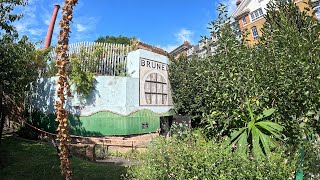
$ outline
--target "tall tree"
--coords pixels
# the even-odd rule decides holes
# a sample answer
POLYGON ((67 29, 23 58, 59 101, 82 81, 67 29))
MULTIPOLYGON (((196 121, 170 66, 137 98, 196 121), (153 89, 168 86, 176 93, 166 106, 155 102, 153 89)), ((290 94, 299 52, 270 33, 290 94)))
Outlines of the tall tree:
POLYGON ((22 14, 13 14, 14 7, 19 6, 19 5, 23 6, 27 5, 26 1, 22 0, 2 0, 0 3, 0 62, 0 99, 1 107, 0 105, 1 120, 0 135, 2 135, 4 124, 10 110, 13 110, 9 106, 15 105, 19 102, 23 102, 25 94, 24 92, 28 89, 29 84, 37 78, 38 72, 38 68, 43 62, 37 60, 35 50, 34 44, 28 41, 28 37, 24 36, 20 39, 18 37, 18 33, 12 23, 22 18, 22 14))
POLYGON ((115 37, 117 36, 108 36, 102 37, 102 36, 98 38, 98 39, 94 41, 96 42, 105 43, 109 43, 122 44, 129 45, 133 44, 133 42, 137 40, 135 37, 128 37, 120 35, 121 36, 115 37))

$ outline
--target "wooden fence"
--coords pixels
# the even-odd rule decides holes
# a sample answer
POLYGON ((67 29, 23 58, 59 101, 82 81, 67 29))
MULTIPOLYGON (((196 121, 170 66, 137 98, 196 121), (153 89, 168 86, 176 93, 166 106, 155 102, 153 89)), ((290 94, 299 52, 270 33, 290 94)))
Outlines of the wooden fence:
MULTIPOLYGON (((78 43, 70 44, 68 54, 72 62, 72 58, 78 60, 83 71, 90 71, 98 75, 121 76, 127 76, 127 58, 128 54, 132 49, 130 45, 114 44, 105 43, 87 42, 80 42, 78 43)), ((55 49, 50 52, 49 57, 51 60, 55 60, 56 56, 55 49)))

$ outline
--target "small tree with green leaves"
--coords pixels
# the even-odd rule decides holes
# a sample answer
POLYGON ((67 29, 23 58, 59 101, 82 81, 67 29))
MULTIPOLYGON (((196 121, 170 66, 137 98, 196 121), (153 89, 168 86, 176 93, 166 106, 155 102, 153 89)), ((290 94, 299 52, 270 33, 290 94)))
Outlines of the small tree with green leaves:
POLYGON ((40 67, 44 67, 44 63, 41 58, 38 58, 38 55, 42 52, 36 52, 33 42, 28 41, 28 37, 24 36, 20 39, 18 37, 18 33, 12 23, 22 18, 22 14, 14 14, 13 11, 15 6, 24 6, 27 4, 26 1, 20 0, 5 0, 0 2, 0 64, 0 103, 1 123, 0 134, 2 134, 2 129, 3 129, 6 118, 10 115, 9 111, 19 102, 23 102, 25 95, 25 91, 27 91, 31 82, 35 81, 38 76, 38 71, 40 67))

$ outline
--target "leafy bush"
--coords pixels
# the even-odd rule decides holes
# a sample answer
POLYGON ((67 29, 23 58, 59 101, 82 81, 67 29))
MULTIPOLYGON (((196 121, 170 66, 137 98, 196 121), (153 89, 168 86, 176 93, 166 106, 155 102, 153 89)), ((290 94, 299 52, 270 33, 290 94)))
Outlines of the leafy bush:
POLYGON ((183 139, 175 137, 169 138, 160 137, 156 140, 148 147, 147 151, 140 156, 140 165, 129 167, 126 177, 132 179, 218 179, 293 179, 295 175, 297 159, 297 155, 295 154, 286 153, 283 149, 279 148, 264 158, 253 160, 248 159, 244 156, 241 156, 237 153, 233 153, 228 139, 218 142, 212 140, 208 141, 199 133, 194 133, 187 138, 183 139))
POLYGON ((305 154, 304 165, 303 163, 305 175, 308 179, 320 179, 320 138, 317 139, 319 140, 306 143, 305 148, 305 154))
POLYGON ((244 127, 246 123, 241 120, 241 115, 244 110, 243 106, 246 97, 257 99, 262 107, 278 109, 271 120, 284 126, 286 136, 294 144, 304 138, 320 132, 320 82, 320 43, 319 34, 320 26, 318 21, 304 12, 300 12, 292 1, 280 3, 279 5, 273 4, 269 5, 263 30, 263 34, 258 43, 255 47, 247 47, 245 41, 238 28, 227 17, 225 6, 219 6, 220 13, 218 19, 212 23, 212 35, 218 40, 212 45, 216 47, 216 53, 205 59, 194 58, 190 59, 181 59, 170 64, 170 78, 176 110, 178 114, 193 116, 193 125, 206 125, 209 135, 230 135, 234 128, 244 127))
POLYGON ((74 58, 70 60, 72 60, 72 71, 70 75, 70 78, 71 84, 75 86, 75 91, 81 98, 85 98, 91 93, 94 88, 94 84, 95 80, 94 73, 93 73, 90 71, 84 71, 81 69, 81 65, 79 60, 74 58))

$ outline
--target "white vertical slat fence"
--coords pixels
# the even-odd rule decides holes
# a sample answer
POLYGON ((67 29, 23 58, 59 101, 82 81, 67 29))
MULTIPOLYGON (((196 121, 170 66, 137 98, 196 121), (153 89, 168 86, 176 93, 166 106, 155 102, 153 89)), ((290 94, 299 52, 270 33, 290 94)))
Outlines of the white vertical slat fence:
MULTIPOLYGON (((127 65, 126 67, 128 53, 132 50, 131 45, 113 44, 108 43, 88 42, 77 42, 79 43, 70 44, 68 54, 70 58, 76 58, 80 61, 82 70, 85 71, 90 71, 98 75, 102 75, 117 76, 121 75, 126 74, 127 70, 127 65)), ((49 54, 50 60, 55 60, 56 56, 55 49, 53 49, 49 54)))

